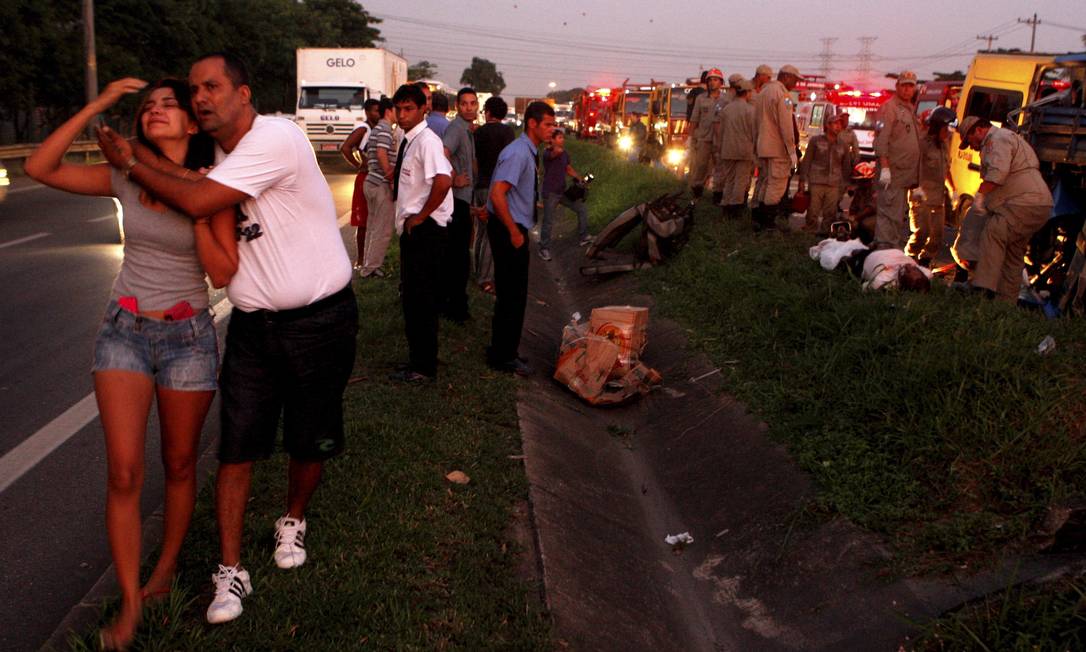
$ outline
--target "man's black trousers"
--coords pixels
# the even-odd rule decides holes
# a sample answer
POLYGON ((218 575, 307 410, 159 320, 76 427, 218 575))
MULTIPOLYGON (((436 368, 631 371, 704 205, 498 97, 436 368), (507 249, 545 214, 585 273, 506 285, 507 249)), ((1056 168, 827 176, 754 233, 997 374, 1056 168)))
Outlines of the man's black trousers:
POLYGON ((488 235, 494 262, 494 278, 496 299, 492 327, 492 338, 487 361, 493 364, 507 363, 517 358, 526 307, 529 271, 529 254, 528 231, 522 226, 516 225, 525 240, 520 248, 514 248, 510 240, 510 232, 497 216, 491 213, 487 222, 488 235))
POLYGON ((437 375, 438 319, 440 295, 441 262, 448 240, 446 229, 428 218, 409 233, 405 231, 400 237, 402 297, 406 336, 409 348, 409 365, 411 370, 431 377, 437 375))
POLYGON ((451 222, 447 225, 448 239, 445 254, 442 260, 441 277, 442 302, 441 311, 444 316, 453 321, 460 322, 466 321, 469 316, 467 285, 470 273, 471 259, 470 251, 473 219, 470 213, 470 202, 454 198, 454 206, 451 222))

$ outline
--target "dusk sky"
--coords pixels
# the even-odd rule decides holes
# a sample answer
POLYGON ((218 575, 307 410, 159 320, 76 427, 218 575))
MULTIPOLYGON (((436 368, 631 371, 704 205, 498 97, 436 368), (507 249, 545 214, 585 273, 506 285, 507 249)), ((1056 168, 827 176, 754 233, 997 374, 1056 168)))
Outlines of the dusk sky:
POLYGON ((492 60, 505 77, 507 96, 544 94, 552 80, 559 89, 590 85, 617 85, 627 78, 636 83, 654 79, 677 83, 707 67, 722 67, 726 77, 735 71, 749 77, 760 62, 777 68, 789 62, 805 73, 822 73, 822 38, 837 37, 831 48, 830 77, 855 82, 861 67, 861 37, 872 37, 870 67, 874 79, 907 67, 925 78, 933 71, 966 70, 974 52, 987 44, 975 38, 979 35, 995 35, 994 47, 1029 49, 1030 27, 1016 21, 1038 14, 1037 51, 1061 52, 1086 50, 1080 37, 1086 32, 1086 3, 1081 0, 992 0, 881 2, 850 0, 779 0, 652 2, 647 0, 552 2, 529 0, 363 0, 364 9, 385 21, 379 26, 387 48, 403 54, 410 64, 424 59, 439 65, 439 79, 455 87, 473 55, 492 60))

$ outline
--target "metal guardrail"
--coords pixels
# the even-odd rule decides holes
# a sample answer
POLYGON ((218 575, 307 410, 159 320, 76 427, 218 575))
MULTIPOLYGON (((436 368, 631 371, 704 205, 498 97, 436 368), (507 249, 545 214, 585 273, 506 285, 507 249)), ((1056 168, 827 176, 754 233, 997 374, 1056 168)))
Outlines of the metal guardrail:
MULTIPOLYGON (((25 159, 41 144, 16 144, 14 145, 0 146, 0 160, 9 159, 25 159)), ((97 141, 86 140, 84 141, 76 141, 71 144, 67 150, 68 153, 86 153, 99 151, 99 149, 97 141)))

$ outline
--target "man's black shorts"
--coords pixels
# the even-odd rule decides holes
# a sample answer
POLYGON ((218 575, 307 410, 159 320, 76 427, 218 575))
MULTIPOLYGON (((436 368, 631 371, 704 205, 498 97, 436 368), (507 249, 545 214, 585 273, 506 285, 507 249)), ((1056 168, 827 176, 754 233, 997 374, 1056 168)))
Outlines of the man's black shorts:
POLYGON ((266 459, 273 453, 280 413, 283 417, 284 447, 294 460, 321 461, 341 453, 344 444, 342 396, 354 364, 357 332, 357 303, 352 289, 349 285, 343 290, 302 308, 277 312, 265 311, 245 312, 235 308, 229 321, 221 380, 221 435, 219 462, 236 463, 266 459))

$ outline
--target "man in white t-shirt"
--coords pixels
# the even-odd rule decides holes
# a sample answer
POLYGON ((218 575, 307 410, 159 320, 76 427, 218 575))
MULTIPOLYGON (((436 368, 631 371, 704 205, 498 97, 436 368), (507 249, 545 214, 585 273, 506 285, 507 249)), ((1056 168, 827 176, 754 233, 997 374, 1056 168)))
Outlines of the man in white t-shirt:
POLYGON ((222 562, 213 577, 216 595, 206 614, 210 623, 228 622, 242 613, 241 599, 252 591, 249 574, 241 565, 241 537, 253 462, 270 456, 274 450, 279 420, 283 416, 283 444, 290 456, 286 514, 276 521, 275 561, 280 568, 294 568, 305 563, 305 509, 319 483, 324 461, 343 450, 342 395, 354 363, 358 312, 351 284, 351 264, 338 228, 332 195, 305 135, 291 120, 256 115, 244 62, 229 53, 216 53, 196 60, 189 73, 193 105, 202 129, 214 138, 218 146, 215 168, 205 178, 190 180, 164 174, 134 156, 127 142, 105 129, 99 141, 110 163, 161 199, 195 219, 238 204, 239 266, 226 291, 234 307, 228 328, 222 374, 220 463, 216 491, 222 562))
POLYGON ((425 118, 425 95, 416 84, 400 86, 393 98, 397 122, 405 133, 399 147, 393 177, 393 198, 395 202, 395 226, 400 239, 402 298, 406 335, 409 349, 409 360, 406 366, 392 374, 391 380, 415 384, 433 381, 437 370, 438 327, 442 288, 441 264, 447 247, 448 238, 447 227, 452 219, 453 199, 450 189, 452 185, 452 167, 445 155, 442 141, 427 125, 425 118))

